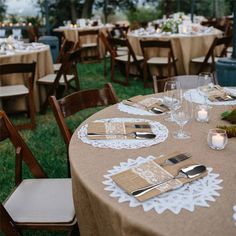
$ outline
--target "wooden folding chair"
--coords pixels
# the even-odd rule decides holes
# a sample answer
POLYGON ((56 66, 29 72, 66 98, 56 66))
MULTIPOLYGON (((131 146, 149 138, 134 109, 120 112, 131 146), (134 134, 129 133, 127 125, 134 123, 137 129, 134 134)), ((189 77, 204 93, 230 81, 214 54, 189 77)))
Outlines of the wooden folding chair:
POLYGON ((57 98, 63 95, 64 93, 68 93, 71 88, 74 92, 80 90, 80 86, 79 81, 77 69, 77 63, 80 57, 81 49, 74 50, 76 51, 66 53, 63 59, 62 64, 59 70, 56 74, 49 74, 37 80, 38 86, 39 84, 40 100, 41 107, 40 109, 41 113, 45 113, 47 109, 48 103, 48 99, 51 95, 56 94, 57 98), (43 97, 41 89, 42 85, 46 90, 46 97, 43 102, 43 97), (67 73, 70 72, 70 74, 67 73))
POLYGON ((170 40, 165 41, 161 40, 150 40, 144 39, 146 40, 140 40, 140 44, 142 51, 144 59, 143 71, 144 77, 144 87, 149 87, 148 79, 151 75, 152 76, 150 68, 151 66, 155 66, 158 70, 158 77, 161 79, 170 77, 172 75, 171 73, 173 67, 174 71, 174 75, 177 75, 177 68, 176 63, 177 59, 174 54, 171 42, 170 40), (159 50, 165 51, 165 56, 160 55, 159 50), (166 68, 167 70, 167 74, 164 74, 164 69, 166 68), (158 53, 153 53, 153 52, 157 52, 158 53))
POLYGON ((184 89, 182 90, 197 88, 198 86, 198 76, 196 75, 184 75, 176 76, 164 79, 161 79, 154 75, 153 78, 153 89, 154 93, 157 93, 164 92, 164 86, 167 81, 172 80, 176 80, 180 82, 181 89, 184 89))
POLYGON ((142 60, 143 62, 143 58, 144 57, 135 55, 135 53, 128 39, 126 38, 120 38, 108 37, 108 41, 111 45, 113 49, 111 55, 111 80, 118 83, 122 84, 126 86, 129 84, 129 80, 130 70, 131 64, 134 65, 139 73, 139 76, 142 77, 143 73, 141 65, 142 60), (115 66, 117 63, 122 72, 123 67, 125 67, 125 81, 122 81, 115 78, 115 66), (126 52, 125 49, 122 56, 120 53, 120 47, 128 49, 127 50, 126 52))
POLYGON ((215 70, 215 62, 221 57, 226 57, 227 55, 227 49, 231 43, 232 39, 231 35, 230 37, 215 38, 212 43, 206 55, 201 57, 193 58, 191 61, 191 63, 195 64, 200 66, 200 67, 197 73, 198 74, 205 71, 210 67, 210 72, 212 72, 212 74, 215 70), (220 46, 223 48, 220 51, 217 55, 216 48, 220 46))
POLYGON ((59 231, 68 231, 72 235, 79 235, 79 232, 72 197, 72 188, 71 179, 49 179, 43 169, 35 158, 30 150, 16 129, 12 124, 5 113, 6 112, 0 111, 0 142, 9 139, 15 149, 15 187, 11 194, 7 198, 4 202, 0 202, 0 230, 7 236, 21 236, 24 229, 50 230, 59 231), (30 179, 22 179, 22 167, 23 161, 31 172, 33 177, 30 179))
POLYGON ((78 46, 81 50, 80 61, 80 63, 84 64, 101 62, 100 52, 99 45, 100 44, 99 39, 99 30, 83 30, 78 32, 78 46))
MULTIPOLYGON (((112 86, 110 83, 106 83, 102 89, 95 89, 79 91, 76 92, 58 100, 57 100, 55 96, 50 96, 50 103, 54 113, 57 123, 59 127, 65 143, 67 148, 67 154, 68 152, 69 143, 72 135, 71 131, 65 122, 65 118, 69 117, 78 112, 87 108, 102 106, 106 106, 114 104, 118 102, 118 99, 112 86)), ((70 177, 70 172, 69 157, 68 159, 68 173, 70 177)))
POLYGON ((56 63, 53 65, 54 71, 55 72, 59 71, 62 62, 64 57, 65 57, 66 53, 71 51, 71 50, 75 49, 75 42, 67 40, 66 38, 62 44, 60 51, 56 60, 56 63))
MULTIPOLYGON (((12 85, 8 85, 10 84, 0 86, 0 97, 3 101, 8 100, 15 100, 20 98, 21 97, 25 97, 26 101, 27 112, 30 119, 30 123, 22 124, 17 126, 18 129, 34 129, 36 125, 35 118, 35 114, 34 91, 34 82, 35 74, 36 62, 31 62, 33 63, 24 63, 4 64, 0 65, 0 79, 1 81, 4 77, 4 81, 6 84, 6 78, 8 81, 12 79, 12 77, 7 75, 17 76, 19 82, 17 82, 12 85)), ((4 108, 4 103, 3 106, 4 108)))

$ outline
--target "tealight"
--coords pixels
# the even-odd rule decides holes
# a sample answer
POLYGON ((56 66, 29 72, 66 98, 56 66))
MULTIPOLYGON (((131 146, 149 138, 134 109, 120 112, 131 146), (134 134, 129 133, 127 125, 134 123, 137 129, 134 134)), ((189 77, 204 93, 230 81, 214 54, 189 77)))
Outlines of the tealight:
POLYGON ((197 121, 202 122, 208 122, 209 120, 210 114, 210 110, 209 106, 205 105, 197 105, 195 109, 195 117, 197 121))
POLYGON ((216 128, 217 129, 210 129, 208 135, 208 143, 209 147, 216 150, 220 150, 224 149, 228 141, 227 135, 225 130, 216 128))

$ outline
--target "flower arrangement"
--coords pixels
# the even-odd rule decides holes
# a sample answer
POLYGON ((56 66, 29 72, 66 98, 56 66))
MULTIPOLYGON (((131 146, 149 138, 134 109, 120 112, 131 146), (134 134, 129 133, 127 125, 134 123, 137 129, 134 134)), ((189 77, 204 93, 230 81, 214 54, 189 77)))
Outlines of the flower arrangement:
POLYGON ((164 22, 163 23, 161 27, 162 32, 177 33, 178 31, 178 26, 181 22, 181 20, 168 19, 164 22))

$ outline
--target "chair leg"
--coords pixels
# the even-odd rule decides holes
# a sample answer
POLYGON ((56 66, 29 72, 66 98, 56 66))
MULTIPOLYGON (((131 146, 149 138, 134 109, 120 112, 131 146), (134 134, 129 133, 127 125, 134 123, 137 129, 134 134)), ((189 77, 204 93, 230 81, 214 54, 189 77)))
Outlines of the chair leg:
POLYGON ((80 236, 80 230, 79 232, 78 222, 73 229, 68 233, 68 236, 80 236))

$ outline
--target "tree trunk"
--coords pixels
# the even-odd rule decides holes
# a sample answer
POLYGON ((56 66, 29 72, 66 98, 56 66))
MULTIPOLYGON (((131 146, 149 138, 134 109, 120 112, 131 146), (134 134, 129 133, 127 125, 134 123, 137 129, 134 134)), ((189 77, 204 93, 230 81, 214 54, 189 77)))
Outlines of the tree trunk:
POLYGON ((85 1, 83 5, 82 14, 82 18, 90 18, 92 13, 92 8, 94 1, 95 0, 85 0, 85 1))
POLYGON ((74 0, 70 0, 70 4, 71 18, 73 22, 76 22, 77 17, 76 8, 75 10, 74 0))

